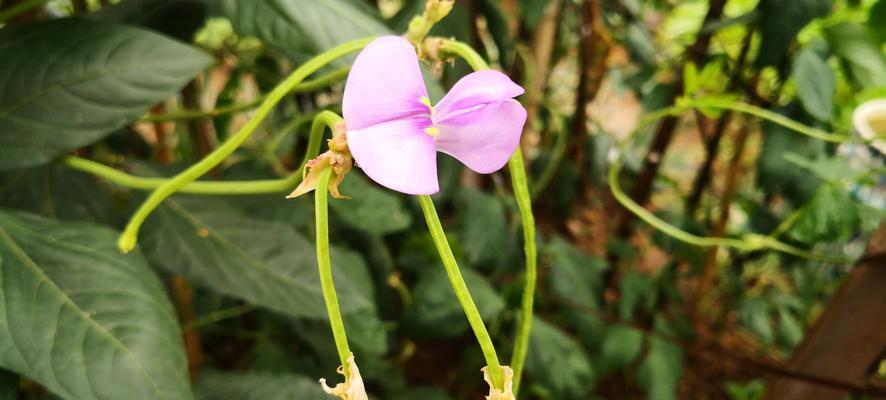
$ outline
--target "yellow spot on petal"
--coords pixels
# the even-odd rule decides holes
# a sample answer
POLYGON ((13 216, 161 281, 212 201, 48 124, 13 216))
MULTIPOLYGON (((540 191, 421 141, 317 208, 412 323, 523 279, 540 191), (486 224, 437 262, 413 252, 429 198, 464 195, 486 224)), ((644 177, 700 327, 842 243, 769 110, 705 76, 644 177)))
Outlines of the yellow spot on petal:
POLYGON ((438 128, 432 126, 432 127, 425 128, 425 133, 431 136, 436 136, 440 133, 439 132, 438 128))

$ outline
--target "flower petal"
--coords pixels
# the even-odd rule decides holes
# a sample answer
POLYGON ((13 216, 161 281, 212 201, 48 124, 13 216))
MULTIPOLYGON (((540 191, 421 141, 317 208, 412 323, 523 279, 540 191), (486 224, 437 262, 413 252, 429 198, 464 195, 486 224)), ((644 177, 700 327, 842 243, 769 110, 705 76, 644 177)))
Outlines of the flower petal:
POLYGON ((463 111, 485 104, 511 99, 524 93, 524 89, 515 83, 506 75, 500 72, 492 70, 484 70, 471 73, 461 78, 435 107, 435 121, 440 122, 463 111))
POLYGON ((436 138, 437 149, 454 157, 478 173, 491 173, 502 168, 517 148, 526 118, 526 111, 516 100, 506 100, 485 105, 472 111, 461 113, 437 124, 439 132, 436 138))
POLYGON ((370 43, 357 57, 348 76, 343 97, 343 115, 349 129, 362 129, 378 123, 413 115, 428 114, 428 107, 422 103, 422 97, 427 97, 427 91, 419 67, 418 59, 413 46, 406 40, 397 36, 384 36, 370 43))
POLYGON ((436 151, 433 137, 425 133, 425 129, 431 126, 430 118, 426 117, 408 117, 380 123, 361 129, 347 131, 348 146, 359 167, 374 181, 390 189, 413 195, 432 194, 439 190, 436 167, 436 151))

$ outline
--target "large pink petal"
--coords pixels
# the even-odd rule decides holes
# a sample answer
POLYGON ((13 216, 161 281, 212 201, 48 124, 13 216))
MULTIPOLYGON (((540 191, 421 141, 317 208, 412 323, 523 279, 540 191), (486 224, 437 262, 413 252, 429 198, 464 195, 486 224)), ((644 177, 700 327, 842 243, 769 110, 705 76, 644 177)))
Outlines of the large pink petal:
POLYGON ((452 116, 476 107, 489 103, 504 101, 520 95, 524 92, 523 88, 515 83, 506 75, 500 72, 492 70, 481 70, 462 77, 435 107, 435 120, 439 122, 452 116))
POLYGON ((485 105, 470 111, 459 114, 436 124, 439 131, 436 140, 438 150, 451 155, 473 170, 480 173, 491 173, 502 168, 517 148, 526 118, 526 110, 515 100, 510 99, 485 105))
POLYGON ((349 129, 361 129, 379 123, 411 115, 428 114, 429 110, 421 101, 422 97, 427 97, 427 93, 419 67, 419 63, 413 46, 406 40, 397 36, 384 36, 370 43, 357 57, 348 76, 343 96, 343 115, 349 129))
POLYGON ((348 146, 359 167, 374 181, 393 190, 413 195, 432 194, 439 190, 436 167, 436 151, 433 137, 425 133, 425 129, 432 125, 428 117, 408 117, 380 123, 361 129, 354 130, 349 128, 347 135, 348 146))

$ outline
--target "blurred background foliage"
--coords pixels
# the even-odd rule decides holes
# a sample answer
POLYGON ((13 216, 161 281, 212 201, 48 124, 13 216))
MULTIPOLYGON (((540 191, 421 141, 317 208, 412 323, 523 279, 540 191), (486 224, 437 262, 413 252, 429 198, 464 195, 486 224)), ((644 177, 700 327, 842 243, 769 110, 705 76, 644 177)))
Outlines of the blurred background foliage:
MULTIPOLYGON (((650 398, 760 399, 766 394, 767 378, 792 375, 784 365, 847 274, 884 216, 883 155, 862 144, 835 144, 799 135, 781 126, 727 110, 688 111, 643 128, 626 143, 645 115, 688 98, 719 98, 753 104, 831 133, 852 136, 852 110, 866 100, 886 97, 886 0, 458 0, 454 9, 430 34, 464 40, 527 90, 521 98, 529 113, 523 141, 539 233, 540 281, 522 399, 650 398), (625 164, 619 180, 634 200, 681 229, 702 236, 771 235, 795 246, 851 260, 836 264, 767 251, 697 248, 655 231, 619 206, 609 191, 608 170, 617 147, 625 164)), ((66 167, 57 158, 70 153, 140 176, 170 176, 203 156, 245 123, 258 99, 309 57, 353 38, 404 32, 411 17, 421 12, 423 0, 49 0, 0 0, 0 51, 0 293, 0 383, 0 399, 178 398, 219 399, 322 399, 318 377, 333 377, 337 363, 316 273, 312 199, 283 200, 282 195, 222 196, 177 195, 166 201, 145 225, 138 250, 124 257, 113 246, 114 237, 145 193, 66 167)), ((348 330, 370 393, 385 400, 481 398, 483 359, 438 260, 415 199, 383 189, 355 170, 341 188, 353 200, 332 202, 332 263, 348 330)), ((468 284, 502 354, 510 354, 523 277, 519 216, 504 172, 481 177, 441 155, 441 192, 434 197, 468 284)), ((342 81, 286 98, 252 139, 205 180, 274 179, 293 171, 305 150, 311 117, 321 109, 340 109, 342 81)), ((436 98, 470 68, 458 59, 450 65, 425 65, 431 93, 436 98)), ((881 382, 879 387, 823 379, 825 386, 845 384, 861 398, 883 391, 884 363, 861 382, 881 382)), ((320 73, 348 66, 346 58, 320 73)))

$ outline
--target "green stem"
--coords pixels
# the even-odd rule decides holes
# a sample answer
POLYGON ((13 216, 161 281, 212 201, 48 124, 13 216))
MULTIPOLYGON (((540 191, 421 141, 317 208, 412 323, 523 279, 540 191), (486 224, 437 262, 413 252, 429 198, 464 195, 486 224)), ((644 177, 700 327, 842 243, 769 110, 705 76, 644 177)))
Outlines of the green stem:
POLYGON ((418 196, 429 230, 456 296, 467 317, 469 323, 477 339, 490 370, 494 387, 501 389, 503 384, 503 375, 496 351, 478 309, 471 296, 452 252, 440 222, 432 199, 426 195, 418 196))
POLYGON ((516 338, 511 363, 514 371, 513 386, 513 392, 516 397, 518 393, 521 380, 521 375, 527 355, 533 316, 533 307, 537 278, 537 254, 534 217, 531 206, 532 202, 525 172, 521 150, 518 145, 517 150, 509 161, 509 169, 514 193, 520 212, 523 230, 524 252, 526 259, 526 274, 521 303, 521 315, 519 319, 516 338))
POLYGON ((240 130, 207 156, 155 190, 136 211, 129 221, 118 241, 118 246, 124 253, 132 250, 136 245, 138 232, 142 223, 159 204, 172 194, 211 170, 237 149, 245 140, 249 138, 280 101, 294 88, 308 76, 334 60, 347 54, 361 49, 375 38, 366 38, 349 42, 329 50, 313 58, 298 68, 285 80, 270 92, 256 111, 255 116, 243 126, 240 130))
MULTIPOLYGON (((218 108, 210 111, 185 110, 157 115, 148 115, 140 118, 138 122, 152 122, 175 121, 204 118, 213 118, 224 115, 252 109, 258 107, 265 100, 264 96, 248 103, 236 104, 218 108)), ((315 79, 302 82, 295 87, 290 93, 295 94, 313 92, 327 87, 347 77, 351 67, 341 67, 334 71, 321 76, 315 79)))
MULTIPOLYGON (((521 302, 521 310, 511 362, 514 371, 513 386, 513 394, 518 394, 523 369, 528 349, 532 323, 535 291, 537 282, 537 252, 535 234, 535 222, 531 207, 532 200, 527 181, 521 149, 518 147, 508 164, 514 193, 520 213, 524 239, 524 254, 526 258, 526 274, 521 302)), ((470 46, 464 43, 452 40, 442 40, 440 48, 441 52, 458 56, 465 60, 473 70, 484 70, 489 69, 488 63, 470 46)))
POLYGON ((319 176, 317 189, 315 191, 316 253, 322 291, 335 343, 344 371, 348 371, 347 361, 351 351, 348 344, 344 325, 333 280, 329 250, 328 219, 328 192, 327 188, 333 168, 327 168, 319 176))
MULTIPOLYGON (((317 157, 326 127, 333 131, 336 124, 342 120, 338 115, 330 111, 323 111, 315 116, 311 129, 308 148, 299 168, 284 178, 268 180, 228 181, 199 181, 191 182, 180 188, 177 192, 193 194, 228 195, 260 194, 277 193, 290 190, 301 182, 304 167, 309 160, 317 157)), ((62 163, 70 168, 92 174, 124 187, 137 190, 154 190, 168 183, 171 179, 167 178, 137 177, 87 159, 72 156, 68 156, 62 159, 62 163)))
POLYGON ((19 15, 37 7, 41 6, 50 0, 27 0, 15 5, 4 11, 0 12, 0 25, 5 24, 9 20, 19 15))

